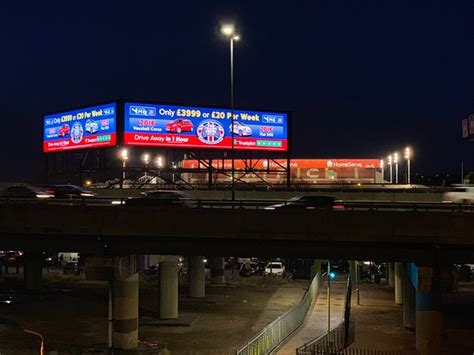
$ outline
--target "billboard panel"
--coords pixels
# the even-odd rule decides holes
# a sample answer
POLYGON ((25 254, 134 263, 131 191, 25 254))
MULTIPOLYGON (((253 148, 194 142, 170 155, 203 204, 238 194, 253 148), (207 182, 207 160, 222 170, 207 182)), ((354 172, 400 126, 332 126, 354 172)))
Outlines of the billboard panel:
POLYGON ((234 123, 232 124, 231 111, 227 109, 163 105, 131 103, 125 103, 124 112, 124 141, 125 145, 176 147, 185 148, 232 149, 232 129, 234 134, 234 149, 241 150, 278 151, 283 152, 288 151, 288 114, 268 112, 239 110, 234 110, 234 123))
POLYGON ((462 137, 465 138, 469 138, 469 124, 468 119, 463 119, 462 122, 462 137))
POLYGON ((474 114, 470 114, 468 118, 468 125, 469 137, 470 137, 474 136, 474 114))
POLYGON ((116 145, 116 103, 110 103, 76 110, 52 114, 44 116, 43 137, 43 151, 44 153, 87 148, 94 148, 112 146, 116 145))

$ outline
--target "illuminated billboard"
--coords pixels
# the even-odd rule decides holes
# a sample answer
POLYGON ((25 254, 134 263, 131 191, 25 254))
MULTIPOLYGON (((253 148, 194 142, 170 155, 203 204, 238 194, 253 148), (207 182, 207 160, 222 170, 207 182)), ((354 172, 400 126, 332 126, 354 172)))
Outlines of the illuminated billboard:
POLYGON ((241 150, 277 151, 284 152, 288 151, 288 118, 286 113, 280 113, 238 110, 234 110, 234 119, 232 124, 232 112, 226 109, 133 103, 125 103, 124 110, 124 144, 139 146, 154 146, 187 148, 232 149, 232 130, 234 135, 234 149, 241 150))
POLYGON ((48 115, 44 116, 43 139, 43 153, 55 152, 78 149, 104 147, 116 145, 116 103, 111 103, 91 107, 48 115))

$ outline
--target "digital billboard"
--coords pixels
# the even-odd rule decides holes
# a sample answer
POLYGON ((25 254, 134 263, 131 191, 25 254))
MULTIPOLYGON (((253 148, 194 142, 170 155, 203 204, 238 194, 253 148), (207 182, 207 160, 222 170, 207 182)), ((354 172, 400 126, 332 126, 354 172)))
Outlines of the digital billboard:
POLYGON ((124 110, 124 144, 140 146, 155 146, 189 148, 232 149, 232 130, 234 135, 234 149, 242 150, 277 151, 284 152, 288 151, 288 114, 268 112, 240 110, 233 110, 234 117, 233 124, 231 110, 227 109, 133 103, 125 103, 124 110))
POLYGON ((47 115, 44 118, 43 153, 88 148, 94 148, 112 146, 116 145, 116 103, 112 103, 75 110, 47 115))

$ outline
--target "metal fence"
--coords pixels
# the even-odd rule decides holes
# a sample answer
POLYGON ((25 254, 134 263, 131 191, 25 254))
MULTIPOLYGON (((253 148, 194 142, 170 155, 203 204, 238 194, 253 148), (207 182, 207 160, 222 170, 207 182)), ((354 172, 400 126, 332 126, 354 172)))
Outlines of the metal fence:
POLYGON ((258 334, 253 339, 249 340, 247 344, 237 351, 237 355, 261 355, 268 354, 279 345, 303 323, 307 313, 318 293, 320 282, 320 272, 313 279, 309 287, 300 302, 268 325, 258 334))
POLYGON ((296 355, 327 355, 338 354, 348 346, 351 340, 351 336, 353 332, 351 328, 350 315, 352 288, 351 279, 349 275, 347 283, 347 289, 344 304, 344 314, 343 321, 329 332, 305 344, 296 350, 296 355))

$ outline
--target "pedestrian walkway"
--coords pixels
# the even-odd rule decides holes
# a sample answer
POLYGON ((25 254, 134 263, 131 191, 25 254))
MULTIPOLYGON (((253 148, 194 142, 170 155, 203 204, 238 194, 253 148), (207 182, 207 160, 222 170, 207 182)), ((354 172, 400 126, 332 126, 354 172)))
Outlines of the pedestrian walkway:
MULTIPOLYGON (((298 329, 295 332, 286 343, 281 346, 276 352, 277 355, 294 355, 297 348, 327 332, 327 291, 326 282, 320 286, 319 295, 310 312, 307 316, 304 324, 298 329)), ((343 320, 345 295, 347 282, 343 280, 331 282, 331 328, 335 327, 343 320)))

